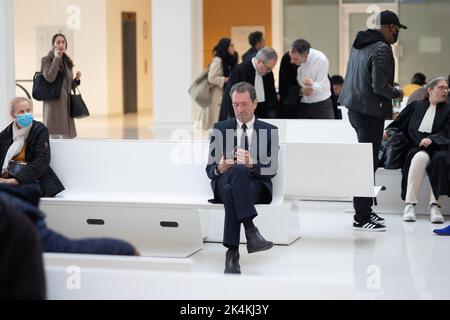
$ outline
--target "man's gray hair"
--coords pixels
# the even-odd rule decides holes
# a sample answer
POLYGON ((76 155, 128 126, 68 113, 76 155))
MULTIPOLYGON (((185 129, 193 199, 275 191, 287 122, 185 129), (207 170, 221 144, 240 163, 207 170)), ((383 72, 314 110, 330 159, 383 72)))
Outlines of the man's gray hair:
POLYGON ((265 47, 267 48, 263 48, 257 53, 256 58, 257 60, 261 60, 265 63, 267 64, 271 60, 277 60, 278 58, 278 56, 276 52, 273 48, 265 47))
POLYGON ((299 40, 295 40, 291 45, 291 51, 292 51, 299 54, 309 53, 311 48, 311 47, 310 43, 306 40, 302 39, 297 39, 299 40))
POLYGON ((239 93, 243 93, 248 92, 250 95, 251 101, 255 101, 257 97, 255 88, 254 87, 254 86, 247 82, 242 82, 235 84, 232 88, 230 92, 230 94, 231 98, 235 92, 239 93))

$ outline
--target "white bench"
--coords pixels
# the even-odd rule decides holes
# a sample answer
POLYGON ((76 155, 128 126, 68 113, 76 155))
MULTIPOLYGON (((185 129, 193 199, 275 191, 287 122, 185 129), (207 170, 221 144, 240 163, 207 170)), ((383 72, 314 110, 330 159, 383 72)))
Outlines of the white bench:
MULTIPOLYGON (((223 205, 214 205, 207 202, 214 197, 205 170, 209 144, 202 142, 179 142, 92 140, 54 140, 51 141, 52 159, 51 165, 67 189, 55 198, 42 199, 41 208, 47 215, 47 222, 50 227, 72 238, 89 237, 113 237, 131 241, 144 256, 186 257, 200 250, 209 229, 221 229, 216 232, 223 233, 223 227, 215 225, 209 226, 208 216, 200 214, 199 209, 214 209, 223 212, 223 205)), ((292 213, 289 205, 284 203, 284 164, 285 148, 281 145, 278 175, 273 179, 274 187, 273 201, 271 205, 258 205, 259 219, 258 224, 265 235, 279 244, 289 244, 299 238, 298 216, 292 213)))
POLYGON ((348 121, 338 120, 289 120, 269 119, 263 120, 279 127, 280 141, 287 145, 286 169, 289 173, 286 177, 286 195, 290 198, 305 200, 329 200, 350 201, 352 196, 375 197, 382 187, 374 187, 372 149, 371 144, 359 144, 354 130, 348 121))
POLYGON ((356 134, 353 128, 348 121, 338 120, 293 120, 271 119, 265 119, 265 121, 278 127, 280 134, 280 141, 283 143, 356 143, 358 142, 356 134))

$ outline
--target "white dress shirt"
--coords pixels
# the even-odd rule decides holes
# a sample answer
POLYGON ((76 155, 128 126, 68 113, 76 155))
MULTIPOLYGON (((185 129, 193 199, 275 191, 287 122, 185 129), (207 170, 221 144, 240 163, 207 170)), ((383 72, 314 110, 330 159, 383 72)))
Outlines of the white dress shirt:
POLYGON ((432 133, 432 128, 434 123, 436 112, 436 105, 431 104, 427 110, 425 115, 418 130, 419 132, 428 133, 432 133))
POLYGON ((257 69, 256 68, 256 58, 253 58, 252 61, 253 66, 255 69, 255 88, 258 101, 258 103, 265 102, 265 95, 263 79, 261 75, 259 74, 257 69))
MULTIPOLYGON (((254 130, 254 124, 256 119, 254 116, 251 121, 247 123, 246 122, 247 127, 246 134, 247 132, 249 151, 250 149, 251 143, 254 130)), ((237 121, 237 134, 238 148, 243 149, 244 149, 244 146, 240 146, 241 138, 243 134, 243 131, 242 127, 244 123, 236 119, 237 121)))
POLYGON ((306 88, 303 82, 306 77, 312 79, 314 83, 313 83, 312 87, 314 90, 312 95, 308 97, 304 96, 300 102, 307 103, 315 103, 324 101, 331 97, 331 86, 330 81, 328 77, 329 71, 329 62, 325 54, 320 51, 311 48, 307 61, 299 66, 297 80, 301 88, 306 88))

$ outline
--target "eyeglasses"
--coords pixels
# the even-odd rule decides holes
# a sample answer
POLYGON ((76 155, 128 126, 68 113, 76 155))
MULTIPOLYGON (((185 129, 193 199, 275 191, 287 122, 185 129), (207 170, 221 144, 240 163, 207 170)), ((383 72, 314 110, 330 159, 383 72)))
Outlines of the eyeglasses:
POLYGON ((434 87, 440 90, 447 91, 449 91, 450 89, 448 86, 436 86, 438 87, 434 87))

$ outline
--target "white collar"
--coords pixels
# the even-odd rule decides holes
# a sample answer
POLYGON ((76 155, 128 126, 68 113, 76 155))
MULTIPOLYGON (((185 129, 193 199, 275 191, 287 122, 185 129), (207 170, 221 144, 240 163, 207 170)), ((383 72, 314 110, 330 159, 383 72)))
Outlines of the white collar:
MULTIPOLYGON (((256 120, 255 116, 254 115, 251 121, 247 123, 247 130, 250 129, 252 129, 256 120)), ((242 129, 242 127, 244 123, 240 121, 236 118, 239 130, 241 127, 242 129)))
POLYGON ((257 76, 261 76, 262 77, 258 71, 256 67, 256 58, 254 58, 256 57, 252 58, 252 63, 255 70, 257 76))

